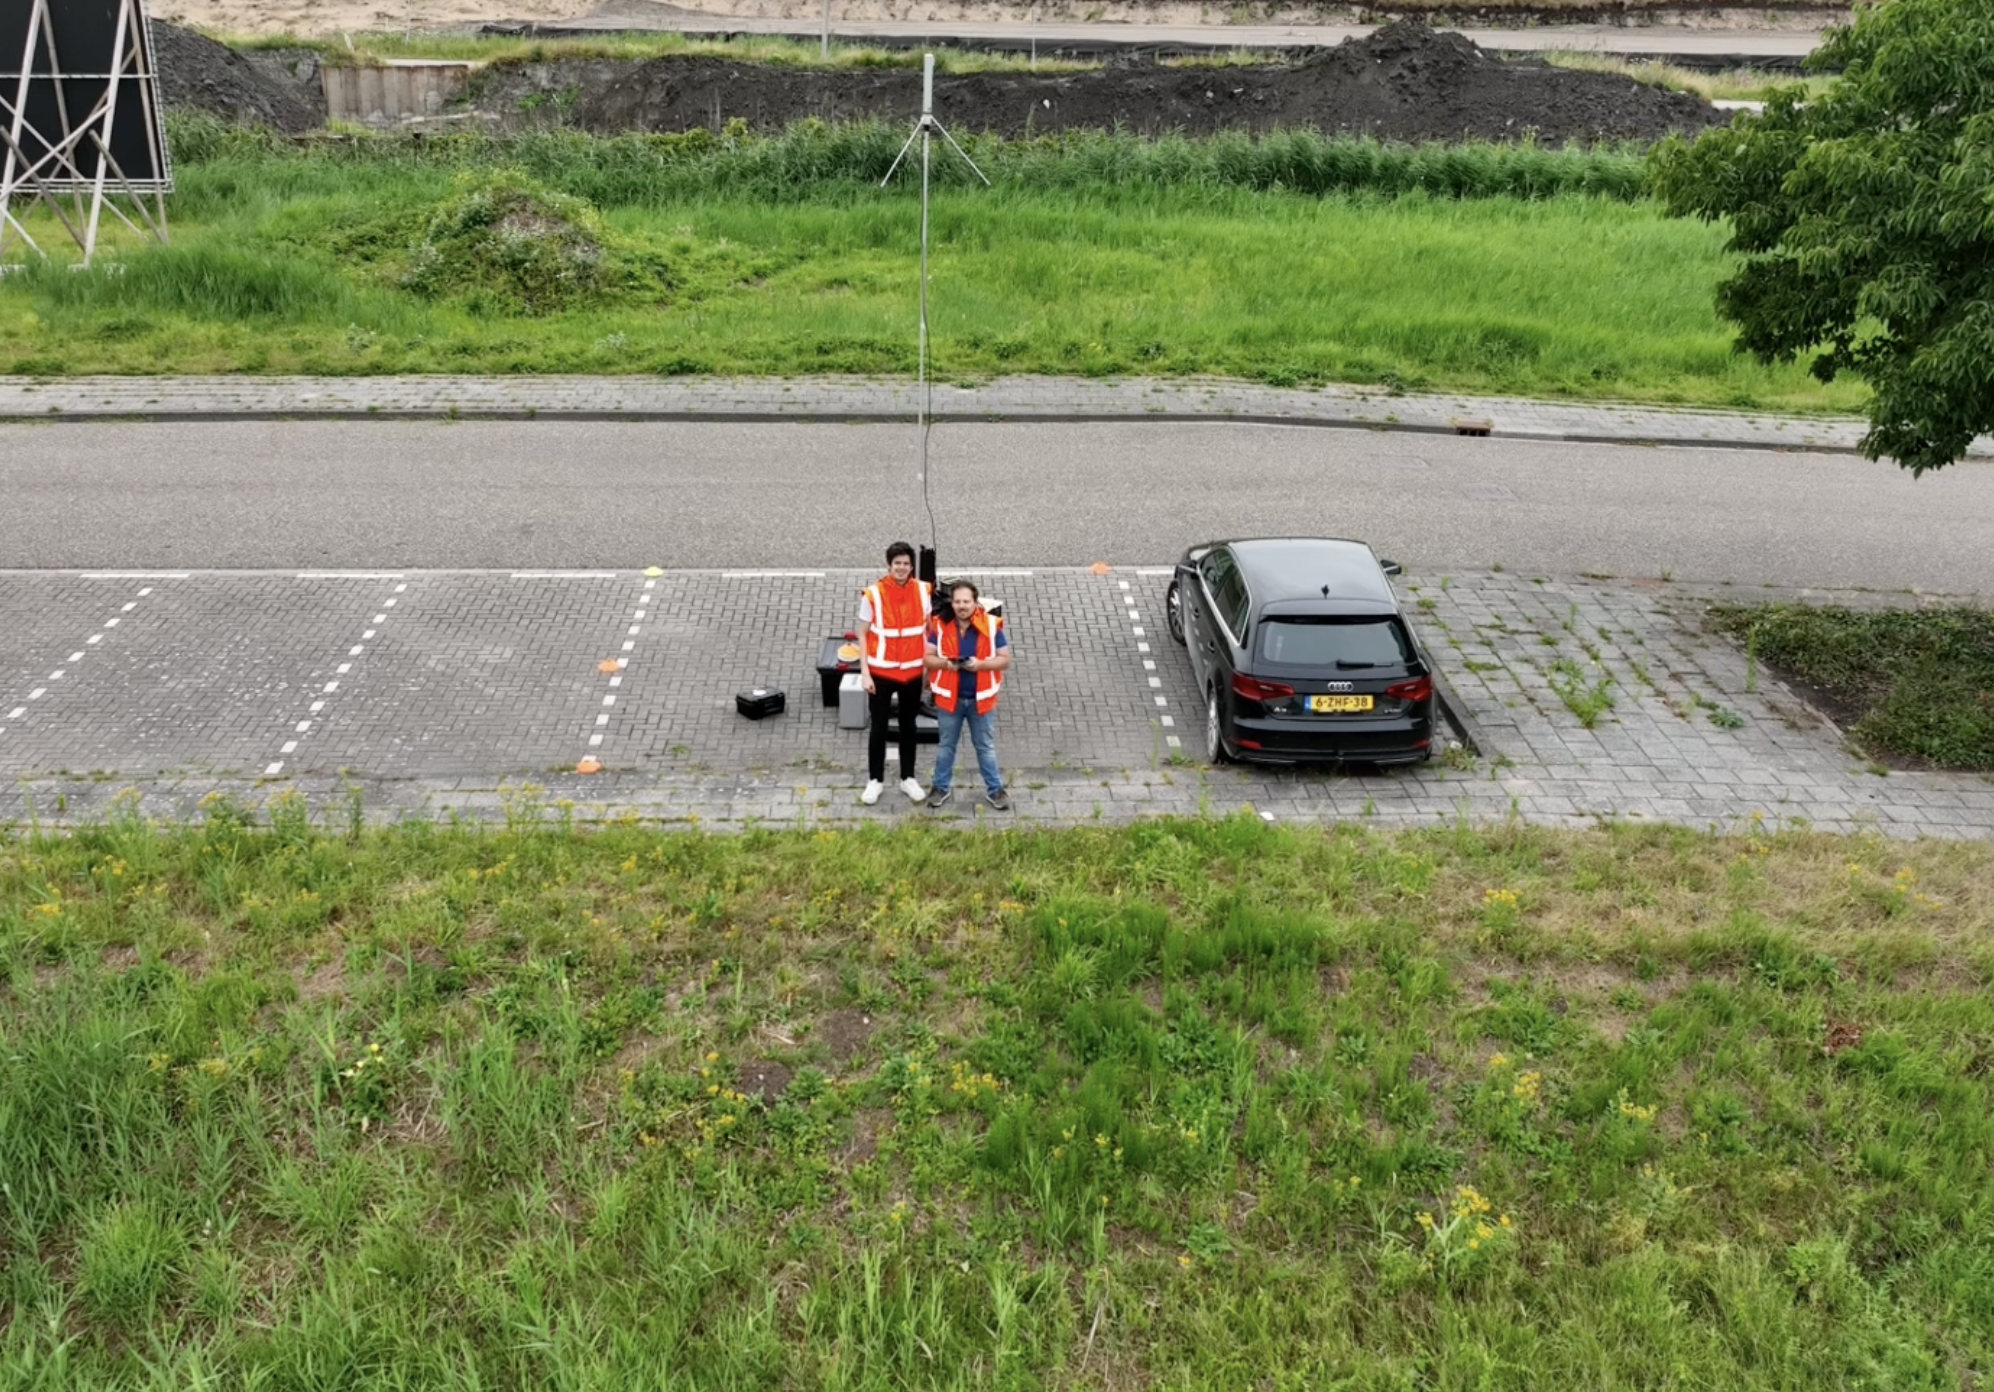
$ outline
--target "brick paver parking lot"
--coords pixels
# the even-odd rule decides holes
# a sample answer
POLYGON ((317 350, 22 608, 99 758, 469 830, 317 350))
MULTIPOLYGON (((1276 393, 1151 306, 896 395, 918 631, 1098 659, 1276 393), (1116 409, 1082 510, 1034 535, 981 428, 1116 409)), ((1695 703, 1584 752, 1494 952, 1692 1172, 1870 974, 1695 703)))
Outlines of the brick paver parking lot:
MULTIPOLYGON (((257 801, 287 787, 341 808, 354 788, 377 817, 478 815, 572 799, 585 812, 731 825, 929 817, 892 796, 875 809, 857 806, 864 739, 822 704, 814 661, 822 638, 848 630, 865 572, 413 572, 373 574, 0 574, 0 818, 96 816, 128 786, 161 815, 186 815, 211 790, 257 801), (760 684, 786 690, 788 711, 757 723, 735 713, 733 693, 760 684), (603 764, 592 777, 574 772, 584 756, 603 764)), ((1410 575, 1401 582, 1410 611, 1487 746, 1398 773, 1208 768, 1197 759, 1200 702, 1181 652, 1162 629, 1165 569, 1006 569, 977 576, 1005 605, 1019 654, 1000 712, 1000 750, 1024 820, 1059 822, 1251 810, 1280 820, 1405 822, 1518 818, 1564 824, 1612 817, 1725 827, 1763 823, 1960 837, 1994 835, 1994 782, 1976 776, 1878 771, 1846 750, 1838 730, 1699 622, 1708 595, 1661 582, 1463 572, 1410 575)))

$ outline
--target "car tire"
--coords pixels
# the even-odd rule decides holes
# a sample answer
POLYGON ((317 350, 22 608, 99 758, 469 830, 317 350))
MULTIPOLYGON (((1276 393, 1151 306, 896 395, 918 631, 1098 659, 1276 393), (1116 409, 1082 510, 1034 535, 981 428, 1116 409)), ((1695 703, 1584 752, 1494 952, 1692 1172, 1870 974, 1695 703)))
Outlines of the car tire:
POLYGON ((1207 762, 1216 765, 1229 762, 1231 757, 1224 744, 1219 707, 1219 700, 1215 688, 1207 694, 1205 725, 1205 750, 1207 762))
POLYGON ((1183 600, 1179 581, 1174 577, 1168 588, 1166 596, 1166 624, 1171 637, 1179 646, 1187 645, 1183 616, 1183 600))

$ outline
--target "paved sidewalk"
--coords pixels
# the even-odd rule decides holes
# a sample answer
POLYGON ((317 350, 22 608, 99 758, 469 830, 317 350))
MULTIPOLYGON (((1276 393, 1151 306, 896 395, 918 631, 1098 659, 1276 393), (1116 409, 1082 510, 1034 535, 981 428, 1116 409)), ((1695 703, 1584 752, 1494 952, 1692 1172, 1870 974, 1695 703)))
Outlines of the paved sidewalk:
MULTIPOLYGON (((489 419, 800 421, 901 421, 916 415, 918 391, 912 383, 851 378, 745 379, 626 377, 216 377, 84 377, 46 380, 0 377, 0 420, 489 419)), ((1527 399, 1431 394, 1393 396, 1378 388, 1338 386, 1294 390, 1221 379, 1008 377, 973 386, 937 384, 932 393, 936 421, 1126 421, 1199 418, 1451 434, 1467 431, 1521 439, 1852 452, 1866 423, 1849 417, 1785 418, 1766 414, 1608 404, 1564 404, 1527 399)), ((1970 453, 1994 458, 1994 441, 1982 439, 1970 453)))

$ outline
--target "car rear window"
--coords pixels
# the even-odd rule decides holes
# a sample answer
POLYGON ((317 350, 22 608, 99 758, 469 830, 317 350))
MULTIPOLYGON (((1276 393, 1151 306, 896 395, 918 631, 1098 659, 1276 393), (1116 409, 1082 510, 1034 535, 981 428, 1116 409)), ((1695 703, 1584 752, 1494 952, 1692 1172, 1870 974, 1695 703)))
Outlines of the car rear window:
POLYGON ((1335 667, 1341 662, 1349 671, 1366 667, 1394 667, 1406 665, 1413 656, 1408 636, 1399 622, 1392 618, 1346 619, 1312 619, 1280 618, 1263 621, 1260 631, 1259 656, 1268 663, 1285 667, 1335 667))

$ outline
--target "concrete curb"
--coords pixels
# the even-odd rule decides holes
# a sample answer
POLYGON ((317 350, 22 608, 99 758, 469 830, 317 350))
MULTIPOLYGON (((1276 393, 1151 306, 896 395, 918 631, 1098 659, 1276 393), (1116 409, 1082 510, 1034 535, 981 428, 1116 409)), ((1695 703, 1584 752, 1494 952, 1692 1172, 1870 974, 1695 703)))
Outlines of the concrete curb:
MULTIPOLYGON (((52 408, 42 415, 0 411, 0 424, 213 423, 385 421, 502 422, 554 421, 582 423, 905 424, 911 417, 904 411, 813 408, 779 411, 756 409, 625 410, 493 407, 473 406, 444 408, 222 408, 203 411, 52 408)), ((1629 434, 1488 427, 1468 431, 1449 424, 1226 411, 1155 411, 1136 413, 1108 410, 1013 411, 935 411, 929 419, 936 424, 1172 424, 1199 421, 1302 428, 1357 430, 1377 433, 1452 436, 1662 448, 1738 449, 1785 453, 1861 454, 1857 446, 1829 441, 1783 441, 1703 435, 1629 434)))
POLYGON ((1460 697, 1442 670, 1436 665, 1431 675, 1441 713, 1468 753, 1484 759, 1494 759, 1501 752, 1473 715, 1469 707, 1460 697))

